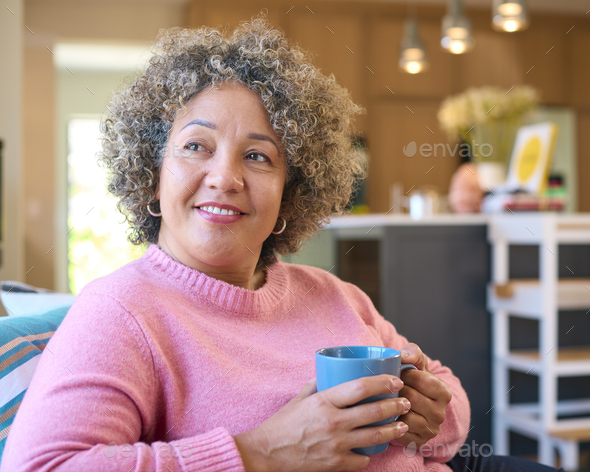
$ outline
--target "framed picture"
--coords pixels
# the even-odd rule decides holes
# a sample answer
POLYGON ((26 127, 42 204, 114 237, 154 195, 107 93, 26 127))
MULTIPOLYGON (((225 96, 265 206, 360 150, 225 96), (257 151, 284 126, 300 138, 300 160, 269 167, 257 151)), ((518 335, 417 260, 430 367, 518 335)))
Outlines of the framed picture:
POLYGON ((559 128, 554 122, 545 122, 521 127, 517 133, 507 177, 506 187, 510 190, 520 189, 530 193, 541 194, 546 186, 559 128))

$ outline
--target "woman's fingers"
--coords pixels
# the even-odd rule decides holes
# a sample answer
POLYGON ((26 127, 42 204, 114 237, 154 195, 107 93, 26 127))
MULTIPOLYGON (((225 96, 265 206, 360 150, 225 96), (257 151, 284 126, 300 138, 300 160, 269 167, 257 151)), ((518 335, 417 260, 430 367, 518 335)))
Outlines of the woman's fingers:
POLYGON ((386 394, 398 392, 403 386, 403 382, 397 377, 387 374, 364 377, 344 383, 318 393, 321 398, 328 401, 336 407, 342 409, 355 404, 371 396, 386 394))
POLYGON ((300 401, 305 398, 316 393, 317 393, 317 378, 315 377, 308 381, 300 392, 294 397, 289 401, 294 402, 300 401))
POLYGON ((420 446, 437 435, 440 430, 440 425, 444 420, 444 414, 441 418, 441 412, 435 401, 412 388, 406 385, 400 393, 409 398, 412 404, 411 410, 399 419, 408 424, 409 428, 408 434, 404 436, 405 443, 397 441, 404 444, 414 441, 420 446))
POLYGON ((352 429, 368 425, 385 419, 403 415, 409 411, 411 407, 410 402, 404 398, 390 398, 357 406, 342 411, 342 422, 348 428, 352 429))
POLYGON ((443 401, 448 404, 452 398, 452 393, 446 384, 434 375, 426 371, 408 370, 401 373, 404 380, 404 386, 399 395, 405 396, 403 391, 409 387, 411 387, 434 401, 443 401))
POLYGON ((379 426, 375 427, 359 428, 351 432, 348 436, 349 443, 351 448, 368 447, 390 442, 395 439, 401 438, 407 431, 408 427, 405 423, 399 421, 388 425, 379 426))
MULTIPOLYGON (((424 395, 419 391, 407 385, 400 391, 400 397, 402 396, 408 399, 412 406, 412 412, 417 413, 423 416, 428 416, 431 412, 435 410, 436 406, 436 402, 430 398, 424 395)), ((407 413, 410 415, 412 413, 407 413)))

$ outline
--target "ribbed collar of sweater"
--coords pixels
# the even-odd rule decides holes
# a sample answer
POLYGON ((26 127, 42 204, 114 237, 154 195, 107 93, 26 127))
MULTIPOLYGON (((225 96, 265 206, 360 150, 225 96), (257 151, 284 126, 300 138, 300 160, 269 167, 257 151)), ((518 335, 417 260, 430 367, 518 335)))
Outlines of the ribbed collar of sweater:
POLYGON ((188 296, 204 300, 224 311, 246 315, 257 315, 274 311, 277 306, 288 293, 287 283, 288 279, 285 264, 277 258, 275 262, 266 268, 266 279, 264 285, 255 291, 236 286, 221 280, 211 277, 204 273, 177 262, 162 250, 158 245, 151 244, 142 258, 157 271, 165 275, 171 283, 172 288, 180 289, 188 296))

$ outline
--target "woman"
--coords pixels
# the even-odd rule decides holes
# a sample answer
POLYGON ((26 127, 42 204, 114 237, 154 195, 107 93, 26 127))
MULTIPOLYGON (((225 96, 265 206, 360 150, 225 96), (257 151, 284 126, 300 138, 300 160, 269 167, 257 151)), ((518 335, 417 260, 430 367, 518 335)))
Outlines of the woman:
POLYGON ((161 35, 147 71, 114 97, 105 125, 102 161, 111 172, 110 188, 131 225, 131 243, 151 243, 143 257, 84 287, 42 356, 34 378, 15 419, 0 471, 5 472, 42 470, 65 471, 323 471, 354 470, 443 471, 473 468, 475 463, 451 459, 468 435, 470 410, 466 394, 450 370, 425 356, 415 344, 408 343, 376 310, 363 291, 319 269, 283 263, 275 255, 295 253, 302 242, 316 232, 332 214, 342 213, 350 198, 355 180, 365 172, 360 156, 350 152, 351 121, 360 110, 332 77, 324 77, 301 50, 292 46, 262 18, 240 26, 229 39, 214 29, 170 30, 161 35), (404 381, 388 375, 367 377, 318 393, 314 376, 314 351, 327 345, 386 345, 403 350, 404 361, 415 364, 418 370, 404 373, 404 381), (348 408, 366 397, 398 390, 401 398, 348 408), (373 456, 354 454, 352 448, 391 442, 386 452, 373 456), (358 428, 398 414, 400 420, 382 427, 358 428), (417 446, 441 446, 433 456, 415 452, 417 446))

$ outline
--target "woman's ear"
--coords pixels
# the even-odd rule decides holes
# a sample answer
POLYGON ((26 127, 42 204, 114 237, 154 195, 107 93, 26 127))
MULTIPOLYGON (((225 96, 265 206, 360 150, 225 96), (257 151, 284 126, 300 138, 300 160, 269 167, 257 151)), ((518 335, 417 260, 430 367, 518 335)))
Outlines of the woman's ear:
POLYGON ((160 200, 159 181, 156 187, 155 198, 155 200, 160 200))

